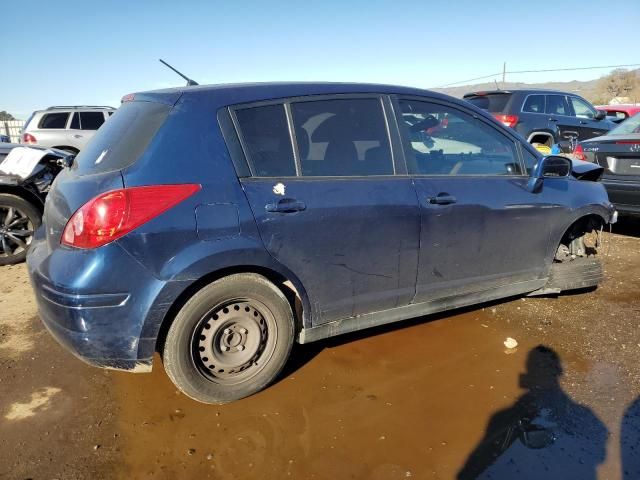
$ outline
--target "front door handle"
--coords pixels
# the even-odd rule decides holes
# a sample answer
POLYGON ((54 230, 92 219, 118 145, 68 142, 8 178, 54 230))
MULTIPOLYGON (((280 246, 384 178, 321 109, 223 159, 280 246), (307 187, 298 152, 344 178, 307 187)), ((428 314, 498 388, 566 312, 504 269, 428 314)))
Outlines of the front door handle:
POLYGON ((266 212, 279 213, 293 213, 306 210, 306 204, 303 202, 294 199, 286 198, 285 199, 281 199, 276 202, 267 204, 265 207, 266 212))
POLYGON ((438 196, 428 198, 429 204, 446 205, 456 203, 457 201, 456 197, 443 192, 436 195, 438 196))
POLYGON ((579 122, 581 125, 585 125, 589 123, 589 122, 582 120, 579 122))
POLYGON ((77 139, 84 137, 82 135, 76 134, 72 136, 77 139))
POLYGON ((549 121, 553 122, 557 122, 559 120, 556 118, 551 117, 550 119, 549 117, 549 121))

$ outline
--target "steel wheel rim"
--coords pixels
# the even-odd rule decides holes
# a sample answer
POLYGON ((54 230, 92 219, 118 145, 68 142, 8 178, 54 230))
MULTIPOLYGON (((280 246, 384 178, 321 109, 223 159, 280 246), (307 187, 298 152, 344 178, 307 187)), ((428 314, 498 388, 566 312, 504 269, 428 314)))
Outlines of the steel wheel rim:
POLYGON ((26 251, 31 243, 33 238, 34 228, 33 223, 29 217, 21 210, 15 207, 0 206, 0 257, 6 258, 18 255, 26 251))
POLYGON ((207 312, 198 322, 191 339, 192 351, 192 359, 197 369, 205 378, 216 383, 231 385, 243 382, 255 376, 267 365, 275 350, 277 335, 275 317, 265 305, 255 300, 245 298, 232 300, 218 305, 207 312))

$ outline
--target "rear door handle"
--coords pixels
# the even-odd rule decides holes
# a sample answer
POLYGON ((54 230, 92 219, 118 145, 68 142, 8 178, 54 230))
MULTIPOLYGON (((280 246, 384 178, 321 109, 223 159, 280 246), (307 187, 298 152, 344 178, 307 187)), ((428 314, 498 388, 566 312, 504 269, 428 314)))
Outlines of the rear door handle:
POLYGON ((456 203, 457 201, 456 197, 448 194, 449 193, 439 193, 437 196, 428 198, 429 204, 446 205, 456 203))
POLYGON ((306 205, 304 202, 298 201, 294 199, 285 198, 273 203, 270 203, 265 206, 265 210, 268 212, 279 213, 293 213, 306 210, 306 205))
POLYGON ((553 122, 557 122, 559 120, 555 118, 549 118, 549 121, 553 122))
POLYGON ((79 139, 77 138, 82 138, 83 136, 78 134, 74 134, 76 135, 73 135, 73 137, 79 139))

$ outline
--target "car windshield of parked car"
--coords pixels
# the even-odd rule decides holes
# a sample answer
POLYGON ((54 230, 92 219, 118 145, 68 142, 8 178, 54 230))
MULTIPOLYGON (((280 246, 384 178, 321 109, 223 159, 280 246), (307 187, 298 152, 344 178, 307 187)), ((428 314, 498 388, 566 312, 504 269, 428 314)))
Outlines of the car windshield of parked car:
POLYGON ((410 155, 408 161, 409 173, 432 175, 506 175, 521 174, 521 168, 513 141, 490 125, 462 111, 438 104, 419 101, 408 100, 400 102, 405 131, 410 141, 410 155))
POLYGON ((624 121, 618 126, 613 129, 609 132, 609 135, 622 135, 629 134, 640 133, 640 113, 638 113, 632 117, 631 117, 624 121))

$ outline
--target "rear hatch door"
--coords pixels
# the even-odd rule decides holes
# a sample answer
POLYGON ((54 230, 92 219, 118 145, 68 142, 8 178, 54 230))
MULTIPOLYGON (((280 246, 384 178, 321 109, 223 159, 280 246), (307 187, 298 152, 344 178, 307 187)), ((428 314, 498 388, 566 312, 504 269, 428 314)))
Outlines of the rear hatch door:
POLYGON ((103 124, 89 143, 78 155, 70 168, 65 168, 56 178, 45 203, 44 222, 48 247, 53 250, 59 246, 62 232, 68 220, 81 206, 94 197, 104 192, 125 187, 121 170, 133 164, 142 154, 168 115, 171 108, 179 97, 179 93, 169 94, 135 94, 135 100, 126 102, 103 124))

